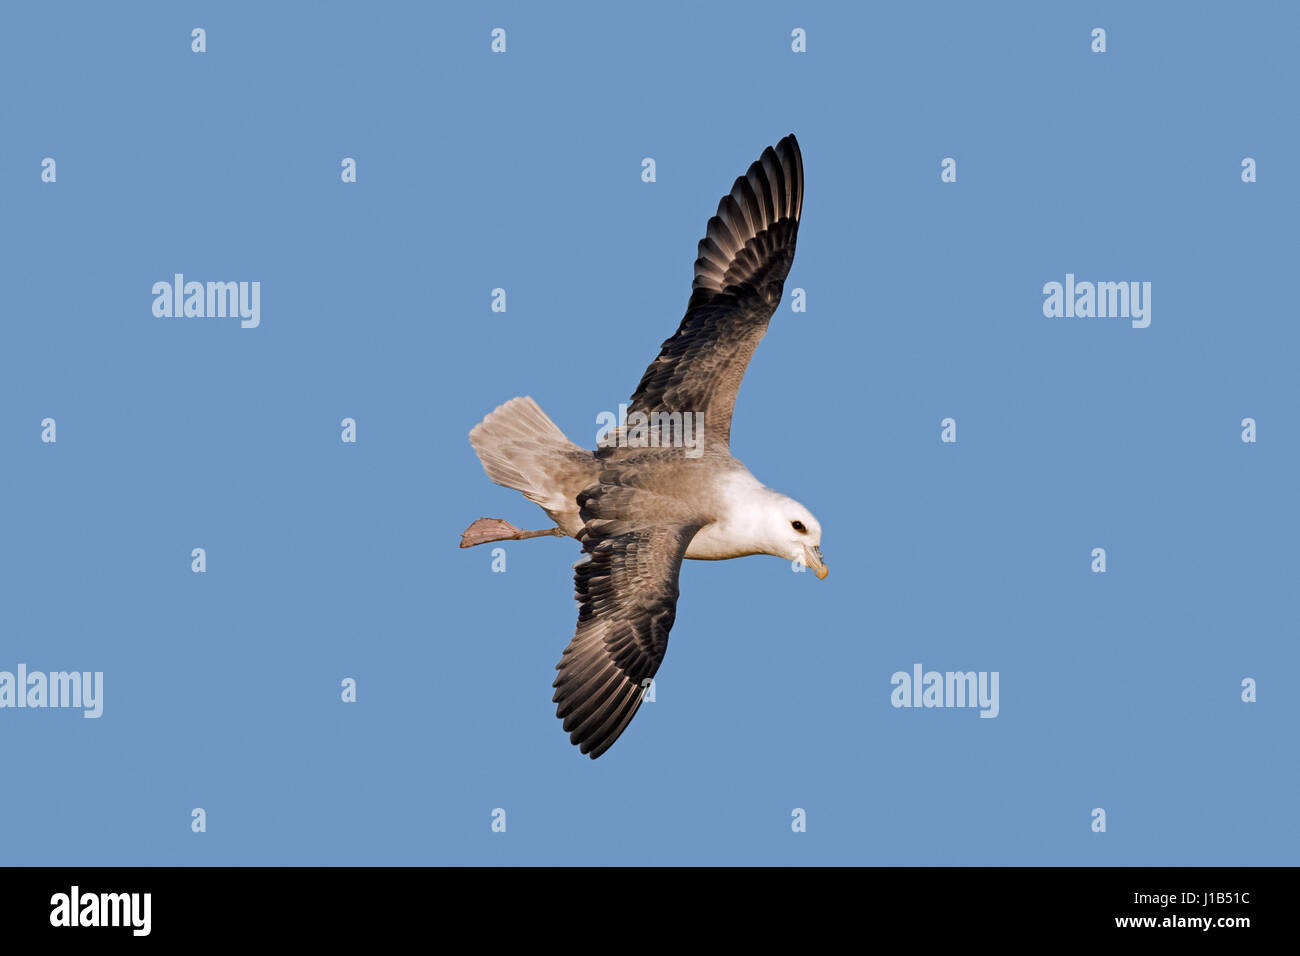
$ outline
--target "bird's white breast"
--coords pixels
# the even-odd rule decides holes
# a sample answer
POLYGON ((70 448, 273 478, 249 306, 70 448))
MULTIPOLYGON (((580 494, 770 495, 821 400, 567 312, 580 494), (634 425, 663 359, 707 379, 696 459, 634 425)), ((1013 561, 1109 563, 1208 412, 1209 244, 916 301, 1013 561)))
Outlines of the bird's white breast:
POLYGON ((685 555, 687 559, 720 560, 763 553, 761 532, 764 526, 764 519, 773 493, 747 472, 736 472, 728 476, 721 498, 723 505, 718 519, 701 529, 689 544, 685 555))

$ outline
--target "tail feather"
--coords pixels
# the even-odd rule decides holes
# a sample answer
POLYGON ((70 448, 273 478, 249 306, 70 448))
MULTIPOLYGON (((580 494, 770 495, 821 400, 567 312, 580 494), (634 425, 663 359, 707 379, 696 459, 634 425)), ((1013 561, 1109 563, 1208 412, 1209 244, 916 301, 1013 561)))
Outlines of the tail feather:
POLYGON ((489 478, 497 484, 517 490, 547 510, 566 510, 573 505, 565 501, 557 473, 573 454, 585 454, 578 446, 574 445, 529 396, 513 398, 497 408, 471 430, 469 438, 489 478))

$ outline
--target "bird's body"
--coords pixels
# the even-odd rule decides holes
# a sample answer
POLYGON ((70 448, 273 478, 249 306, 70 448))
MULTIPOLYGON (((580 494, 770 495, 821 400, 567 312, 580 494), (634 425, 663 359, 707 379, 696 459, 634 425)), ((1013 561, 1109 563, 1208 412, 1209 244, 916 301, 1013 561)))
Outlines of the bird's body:
POLYGON ((470 439, 492 481, 519 490, 544 509, 558 528, 524 533, 497 519, 479 519, 462 536, 462 546, 548 534, 567 534, 583 543, 584 556, 575 566, 575 589, 580 608, 577 630, 557 668, 555 703, 573 742, 594 758, 606 751, 628 725, 660 664, 674 617, 682 558, 717 560, 768 553, 811 567, 820 579, 827 573, 819 551, 821 527, 803 505, 762 485, 730 452, 730 422, 736 394, 750 357, 778 303, 793 257, 803 193, 803 167, 797 143, 791 135, 767 150, 723 199, 700 245, 686 318, 642 376, 627 418, 591 452, 571 443, 530 397, 515 398, 496 409, 471 431, 470 439), (682 419, 693 423, 696 432, 683 432, 682 419))

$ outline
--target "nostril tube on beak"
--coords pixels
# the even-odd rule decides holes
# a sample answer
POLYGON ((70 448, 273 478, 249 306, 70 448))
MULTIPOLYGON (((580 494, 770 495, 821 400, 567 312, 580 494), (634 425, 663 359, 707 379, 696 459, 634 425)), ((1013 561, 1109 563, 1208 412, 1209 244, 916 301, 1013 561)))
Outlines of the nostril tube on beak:
POLYGON ((807 566, 813 569, 819 580, 824 579, 829 574, 829 570, 823 561, 821 552, 819 547, 812 547, 804 546, 807 566))

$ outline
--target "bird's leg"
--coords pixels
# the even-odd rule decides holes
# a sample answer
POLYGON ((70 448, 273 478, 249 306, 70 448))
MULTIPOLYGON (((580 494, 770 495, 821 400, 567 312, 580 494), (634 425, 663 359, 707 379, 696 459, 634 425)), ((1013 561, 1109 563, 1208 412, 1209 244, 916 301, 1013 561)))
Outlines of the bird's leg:
POLYGON ((459 548, 465 548, 494 541, 519 540, 543 536, 565 536, 565 532, 559 527, 549 529, 528 531, 519 529, 502 519, 488 518, 481 517, 471 524, 462 534, 459 548))

